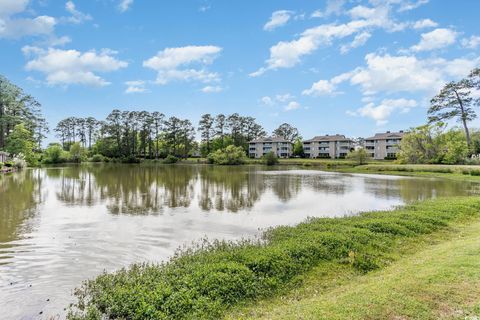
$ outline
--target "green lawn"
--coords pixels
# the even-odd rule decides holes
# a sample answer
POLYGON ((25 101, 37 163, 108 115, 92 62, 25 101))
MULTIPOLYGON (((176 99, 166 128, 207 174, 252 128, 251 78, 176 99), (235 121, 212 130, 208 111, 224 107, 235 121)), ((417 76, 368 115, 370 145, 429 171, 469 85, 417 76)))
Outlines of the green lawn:
POLYGON ((473 224, 459 226, 454 230, 429 238, 430 244, 418 244, 409 247, 411 251, 416 248, 417 252, 403 257, 384 269, 365 275, 359 275, 344 267, 323 266, 315 269, 307 276, 303 286, 284 296, 262 301, 252 306, 236 310, 229 315, 229 319, 395 319, 479 319, 480 315, 480 223, 477 219, 473 224))
MULTIPOLYGON (((247 305, 245 309, 232 314, 230 318, 263 316, 267 318, 284 317, 298 318, 300 314, 306 318, 316 318, 325 311, 326 318, 346 318, 351 313, 350 304, 358 302, 358 317, 363 318, 367 314, 388 315, 389 294, 399 303, 398 310, 408 312, 428 312, 434 308, 426 303, 440 301, 449 291, 442 284, 456 284, 444 275, 455 266, 454 254, 459 245, 453 243, 455 250, 447 257, 445 250, 431 263, 427 252, 419 253, 425 262, 425 274, 431 273, 431 277, 426 276, 427 285, 419 280, 400 283, 402 268, 395 273, 395 265, 409 267, 408 256, 421 250, 435 239, 455 239, 458 234, 454 231, 468 221, 472 226, 480 223, 480 198, 474 197, 430 200, 402 207, 392 211, 372 212, 353 217, 330 219, 322 218, 312 219, 293 227, 278 227, 265 232, 262 241, 200 243, 196 247, 178 254, 166 264, 154 265, 135 265, 128 269, 102 275, 87 283, 78 291, 77 313, 71 314, 69 319, 100 319, 104 317, 115 319, 219 319, 234 308, 247 305), (426 299, 422 305, 408 290, 418 291, 418 298, 426 299), (433 294, 444 294, 435 299, 421 292, 431 290, 433 294), (363 292, 371 295, 372 299, 363 298, 363 292), (248 303, 263 301, 248 308, 248 303), (271 300, 262 300, 266 297, 279 297, 271 300), (438 283, 439 290, 429 285, 438 283), (417 290, 412 286, 418 282, 417 290), (319 301, 316 297, 325 297, 319 301), (387 277, 389 271, 393 276, 387 277)), ((461 271, 468 281, 462 289, 469 289, 477 284, 477 265, 465 265, 461 271)), ((467 309, 470 297, 463 291, 456 301, 467 309)), ((412 268, 404 269, 407 275, 416 273, 412 268)), ((458 277, 453 279, 462 283, 458 277)))

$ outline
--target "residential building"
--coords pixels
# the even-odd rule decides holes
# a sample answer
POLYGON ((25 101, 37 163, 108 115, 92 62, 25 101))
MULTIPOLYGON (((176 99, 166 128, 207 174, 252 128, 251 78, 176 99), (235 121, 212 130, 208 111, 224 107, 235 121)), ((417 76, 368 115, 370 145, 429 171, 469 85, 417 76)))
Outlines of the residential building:
POLYGON ((335 135, 331 135, 317 136, 311 139, 303 141, 303 146, 305 157, 310 158, 344 158, 348 153, 354 149, 354 141, 344 136, 344 135, 337 134, 335 135))
POLYGON ((383 159, 395 159, 399 150, 398 147, 403 137, 404 133, 403 131, 393 132, 388 131, 384 133, 377 133, 372 137, 366 138, 364 144, 367 151, 371 157, 378 160, 383 159))
POLYGON ((292 156, 293 152, 293 146, 292 142, 285 139, 281 137, 268 137, 264 138, 260 138, 249 142, 249 157, 254 158, 260 158, 270 152, 274 153, 280 158, 287 158, 292 156))

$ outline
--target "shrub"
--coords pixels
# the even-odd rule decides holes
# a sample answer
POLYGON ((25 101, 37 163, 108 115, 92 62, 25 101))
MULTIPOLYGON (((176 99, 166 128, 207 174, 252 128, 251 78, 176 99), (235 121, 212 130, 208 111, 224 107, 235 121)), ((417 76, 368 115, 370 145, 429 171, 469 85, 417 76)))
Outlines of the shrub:
POLYGON ((358 165, 362 165, 368 162, 369 156, 367 152, 364 148, 362 148, 349 152, 346 158, 353 161, 358 165))
POLYGON ((88 281, 75 291, 78 301, 67 317, 74 320, 90 319, 219 319, 226 309, 236 304, 275 293, 286 288, 305 272, 322 263, 339 263, 349 265, 359 271, 366 272, 387 265, 398 251, 400 245, 408 243, 409 239, 447 227, 450 221, 480 217, 480 199, 472 197, 437 199, 407 206, 391 211, 365 213, 359 216, 344 218, 314 218, 293 227, 283 226, 267 230, 260 240, 245 240, 238 242, 217 241, 212 243, 204 242, 177 254, 168 262, 161 264, 137 264, 113 273, 105 273, 93 280, 88 281))
POLYGON ((44 152, 42 162, 46 164, 55 164, 67 162, 69 156, 68 152, 64 151, 60 144, 50 144, 44 152))
POLYGON ((9 168, 14 166, 14 165, 13 161, 6 161, 4 164, 4 166, 9 168))
POLYGON ((267 165, 269 166, 278 164, 279 161, 278 158, 274 152, 271 151, 269 152, 263 156, 262 157, 262 162, 267 165))
POLYGON ((163 161, 163 163, 168 164, 173 164, 177 163, 179 159, 176 157, 172 155, 168 155, 163 161))
POLYGON ((220 165, 235 165, 244 164, 246 161, 246 156, 244 151, 242 147, 237 147, 233 145, 230 145, 225 148, 217 150, 215 152, 208 154, 208 159, 209 163, 220 165))
POLYGON ((96 154, 92 156, 91 161, 94 162, 101 162, 105 161, 105 157, 103 155, 99 154, 96 154))
POLYGON ((129 155, 131 156, 121 158, 120 162, 123 163, 130 163, 128 164, 140 163, 140 159, 137 158, 133 155, 129 155))

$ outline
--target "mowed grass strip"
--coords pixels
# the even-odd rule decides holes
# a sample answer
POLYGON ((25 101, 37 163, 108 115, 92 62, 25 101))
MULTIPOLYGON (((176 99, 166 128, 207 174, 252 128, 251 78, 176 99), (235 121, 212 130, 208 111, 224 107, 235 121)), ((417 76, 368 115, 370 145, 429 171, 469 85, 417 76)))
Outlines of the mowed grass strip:
POLYGON ((310 219, 294 227, 279 227, 266 231, 261 239, 236 242, 226 242, 200 243, 195 247, 179 252, 168 262, 161 264, 138 264, 114 273, 105 273, 93 280, 88 281, 75 292, 78 300, 69 315, 70 319, 190 319, 217 319, 224 316, 226 310, 236 305, 284 292, 309 271, 322 265, 332 269, 342 268, 356 272, 364 273, 384 267, 398 258, 398 251, 407 244, 424 235, 449 228, 449 224, 480 217, 480 198, 466 198, 450 198, 431 200, 406 206, 392 211, 372 212, 353 217, 332 219, 320 218, 310 219))
POLYGON ((228 319, 386 319, 480 319, 480 220, 471 224, 460 228, 454 235, 435 244, 426 246, 414 254, 406 256, 383 269, 364 275, 358 275, 342 267, 330 267, 327 271, 325 266, 315 268, 309 275, 301 289, 295 294, 290 293, 287 297, 275 297, 250 306, 236 310, 229 315, 228 319), (333 287, 321 289, 325 282, 330 283, 333 287))

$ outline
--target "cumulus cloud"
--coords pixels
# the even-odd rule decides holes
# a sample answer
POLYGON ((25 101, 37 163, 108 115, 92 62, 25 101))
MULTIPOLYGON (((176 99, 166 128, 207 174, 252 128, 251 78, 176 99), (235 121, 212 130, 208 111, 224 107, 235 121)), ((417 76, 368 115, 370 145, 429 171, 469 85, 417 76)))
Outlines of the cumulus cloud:
POLYGON ((222 48, 215 46, 184 46, 186 47, 167 48, 159 52, 154 56, 143 62, 143 66, 157 71, 157 77, 156 82, 159 84, 166 84, 171 81, 199 81, 205 83, 219 81, 221 77, 216 73, 207 71, 205 68, 215 60, 222 48), (201 69, 196 69, 189 67, 196 64, 201 69))
MULTIPOLYGON (((363 32, 367 29, 383 28, 389 31, 397 31, 402 30, 409 25, 406 23, 398 23, 391 19, 390 14, 390 7, 387 5, 381 5, 370 7, 360 5, 353 8, 348 12, 352 20, 343 24, 323 24, 319 26, 305 30, 300 35, 298 39, 290 41, 281 41, 270 48, 270 57, 266 61, 266 66, 261 68, 249 75, 253 77, 259 76, 269 70, 275 70, 281 68, 290 68, 298 64, 304 56, 309 55, 316 51, 320 46, 330 46, 335 39, 342 39, 355 34, 363 32)), ((365 33, 357 38, 356 45, 361 45, 368 38, 367 33, 365 33)))
POLYGON ((271 31, 277 28, 286 24, 290 19, 293 13, 292 11, 284 10, 280 10, 273 12, 271 16, 269 21, 264 25, 263 29, 267 31, 271 31))
POLYGON ((147 92, 146 86, 146 82, 142 80, 134 80, 132 81, 126 81, 125 84, 127 87, 125 91, 125 93, 129 94, 136 93, 142 93, 147 92))
POLYGON ((4 0, 0 2, 0 38, 12 38, 14 39, 28 36, 49 35, 53 33, 57 21, 53 17, 44 15, 33 18, 18 18, 14 16, 26 11, 29 1, 27 0, 22 0, 8 1, 4 0))
POLYGON ((329 80, 323 79, 313 84, 312 87, 303 91, 304 95, 318 96, 337 92, 337 87, 340 83, 348 81, 352 85, 359 85, 364 95, 372 95, 380 92, 389 93, 393 93, 404 92, 409 93, 420 92, 433 93, 437 91, 449 80, 464 77, 477 65, 480 63, 480 57, 472 58, 460 58, 449 60, 441 58, 436 58, 420 59, 411 55, 392 56, 388 54, 383 55, 374 53, 370 53, 365 56, 366 65, 336 76, 329 80))
POLYGON ((340 50, 342 54, 348 53, 351 49, 359 47, 364 45, 372 35, 368 32, 363 32, 356 35, 351 43, 342 45, 340 50))
POLYGON ((344 0, 328 0, 326 6, 325 10, 321 11, 322 10, 317 10, 312 13, 311 16, 313 18, 323 18, 328 17, 332 15, 340 15, 343 11, 343 7, 346 1, 344 0))
POLYGON ((399 112, 404 113, 409 112, 411 108, 418 106, 416 100, 400 98, 402 99, 384 99, 380 104, 376 105, 372 102, 360 108, 355 111, 347 111, 347 114, 353 116, 358 116, 367 117, 375 120, 378 126, 384 125, 388 122, 388 118, 395 112, 399 112))
POLYGON ((29 71, 37 71, 43 73, 46 77, 46 82, 50 85, 62 85, 79 84, 91 86, 104 86, 110 83, 95 73, 105 73, 115 71, 127 67, 128 63, 114 58, 115 52, 108 49, 104 49, 99 52, 93 50, 85 52, 81 52, 76 50, 64 50, 52 48, 46 50, 36 47, 27 47, 23 47, 23 53, 33 58, 27 62, 25 68, 29 71))
POLYGON ((274 100, 272 98, 268 96, 261 97, 259 101, 263 104, 267 106, 271 106, 275 104, 274 100))
POLYGON ((480 37, 478 36, 472 36, 468 38, 463 38, 461 41, 461 45, 465 48, 472 49, 476 49, 480 44, 480 37))
POLYGON ((298 102, 294 101, 292 101, 288 103, 284 108, 285 111, 290 111, 295 110, 300 108, 301 106, 298 102))
POLYGON ((423 19, 417 21, 413 24, 413 28, 416 29, 422 29, 426 28, 437 27, 438 25, 439 24, 435 22, 430 19, 423 19))
POLYGON ((125 12, 130 9, 130 8, 133 4, 134 0, 120 0, 118 4, 118 8, 122 13, 125 12))
POLYGON ((223 88, 220 86, 206 86, 202 88, 201 91, 205 93, 217 93, 223 91, 223 88))
POLYGON ((73 1, 67 1, 65 5, 65 10, 71 14, 71 16, 66 18, 66 21, 71 22, 69 23, 79 24, 92 19, 92 17, 88 14, 86 14, 78 10, 75 5, 73 1))
POLYGON ((399 12, 409 11, 417 8, 428 3, 430 1, 428 0, 422 0, 412 1, 398 0, 395 2, 400 3, 400 7, 398 9, 399 12))
POLYGON ((456 42, 457 32, 450 29, 444 28, 438 28, 428 33, 424 33, 421 35, 421 39, 418 44, 411 47, 411 50, 416 51, 426 51, 444 48, 456 42))

